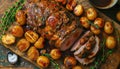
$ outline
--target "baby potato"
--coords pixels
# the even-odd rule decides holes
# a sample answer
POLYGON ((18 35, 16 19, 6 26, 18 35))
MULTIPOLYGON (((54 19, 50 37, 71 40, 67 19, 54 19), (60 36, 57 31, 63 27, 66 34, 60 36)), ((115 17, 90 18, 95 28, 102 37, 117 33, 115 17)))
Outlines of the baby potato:
POLYGON ((100 34, 101 30, 100 32, 100 29, 98 29, 91 25, 91 27, 90 28, 93 33, 97 35, 100 34))
POLYGON ((114 33, 113 32, 113 27, 111 22, 105 22, 104 29, 105 33, 110 34, 114 33))
POLYGON ((76 3, 77 5, 76 0, 68 0, 67 4, 66 5, 67 10, 72 11, 76 5, 76 3))
POLYGON ((39 56, 37 60, 37 64, 41 67, 45 68, 46 66, 47 68, 50 63, 50 59, 49 61, 48 57, 44 56, 39 56))
POLYGON ((82 67, 80 66, 75 66, 71 69, 82 69, 82 67))
POLYGON ((94 20, 97 16, 97 12, 94 8, 91 8, 87 9, 87 10, 86 14, 88 19, 90 20, 94 20))
POLYGON ((15 37, 11 34, 6 34, 2 36, 2 42, 5 44, 9 45, 15 43, 15 37))
POLYGON ((74 13, 77 17, 78 16, 82 15, 84 8, 83 10, 83 6, 79 4, 80 5, 77 5, 74 9, 74 13))
POLYGON ((64 59, 64 64, 66 67, 71 68, 75 66, 77 62, 75 58, 71 56, 69 56, 64 59))
POLYGON ((116 44, 116 40, 115 37, 111 36, 108 36, 106 40, 106 46, 108 49, 112 49, 115 48, 116 44))
POLYGON ((96 18, 94 22, 94 24, 98 25, 99 28, 103 28, 104 26, 104 20, 101 18, 96 18))
POLYGON ((18 25, 14 26, 13 26, 10 32, 12 33, 10 34, 12 34, 16 37, 22 37, 24 32, 22 27, 18 25))
POLYGON ((39 56, 39 51, 33 46, 31 47, 30 48, 27 53, 28 58, 34 61, 36 61, 39 56))
POLYGON ((22 52, 25 52, 30 46, 29 40, 28 42, 27 40, 23 38, 19 40, 17 44, 17 48, 22 52))
POLYGON ((118 13, 117 11, 116 17, 119 22, 120 22, 120 10, 118 13))
POLYGON ((44 47, 44 39, 45 38, 41 37, 35 42, 34 46, 39 49, 45 48, 44 47))
POLYGON ((88 29, 90 27, 90 23, 89 25, 87 17, 81 17, 80 20, 81 25, 85 28, 88 29))
POLYGON ((25 33, 25 38, 31 43, 35 43, 37 41, 38 37, 39 37, 37 33, 30 30, 26 32, 25 33))
POLYGON ((61 57, 61 51, 58 49, 52 49, 50 53, 50 54, 52 58, 57 60, 58 59, 61 57))
POLYGON ((20 25, 24 25, 26 21, 26 16, 23 10, 18 10, 20 11, 17 11, 15 18, 16 16, 16 20, 20 25))

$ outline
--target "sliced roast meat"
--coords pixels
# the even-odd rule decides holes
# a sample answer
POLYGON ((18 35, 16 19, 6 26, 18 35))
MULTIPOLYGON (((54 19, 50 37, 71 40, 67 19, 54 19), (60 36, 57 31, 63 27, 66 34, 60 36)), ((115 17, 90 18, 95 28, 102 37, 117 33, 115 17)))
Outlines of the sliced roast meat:
POLYGON ((71 49, 71 51, 75 51, 76 50, 80 48, 78 47, 80 47, 87 42, 91 35, 92 37, 93 33, 90 31, 86 31, 88 32, 84 32, 86 33, 75 43, 71 49))
POLYGON ((60 48, 61 51, 64 51, 69 49, 78 38, 81 34, 82 33, 82 29, 78 28, 73 31, 63 39, 60 38, 56 41, 55 46, 59 48, 60 48))
POLYGON ((100 40, 98 36, 95 36, 95 39, 96 43, 94 48, 90 54, 89 54, 88 58, 91 58, 95 56, 99 50, 99 48, 100 40))
POLYGON ((65 37, 70 34, 70 33, 76 29, 77 25, 78 24, 74 21, 69 25, 65 25, 67 26, 63 25, 60 30, 56 31, 56 32, 53 36, 53 38, 52 36, 49 43, 51 44, 49 45, 54 45, 57 40, 60 39, 64 39, 64 37, 65 37))
MULTIPOLYGON (((94 38, 94 36, 91 36, 87 42, 83 45, 76 51, 75 50, 74 55, 76 55, 81 54, 81 55, 85 53, 86 50, 87 52, 86 48, 87 50, 87 44, 90 43, 91 43, 91 42, 94 38)), ((91 45, 90 49, 92 47, 91 45)), ((94 42, 94 41, 93 40, 93 42, 94 42)))
POLYGON ((96 59, 94 58, 90 58, 92 59, 86 58, 80 58, 77 56, 75 56, 76 60, 78 60, 81 64, 86 65, 90 64, 91 63, 96 59))

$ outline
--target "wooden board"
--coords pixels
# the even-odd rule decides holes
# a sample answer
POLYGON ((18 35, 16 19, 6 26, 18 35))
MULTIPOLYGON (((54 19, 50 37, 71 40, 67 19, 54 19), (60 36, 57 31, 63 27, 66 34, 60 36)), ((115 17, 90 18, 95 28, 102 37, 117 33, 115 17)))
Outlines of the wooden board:
MULTIPOLYGON (((109 69, 107 68, 112 69, 117 69, 117 68, 120 63, 120 58, 119 60, 120 56, 120 45, 118 45, 116 51, 108 57, 107 61, 103 64, 102 63, 102 67, 99 69, 109 69), (111 66, 112 64, 112 68, 111 66)), ((0 0, 1 1, 0 3, 1 5, 0 6, 1 12, 0 10, 0 15, 2 15, 8 7, 12 5, 15 1, 19 1, 17 0, 0 0)), ((4 45, 5 47, 10 49, 10 50, 14 52, 23 58, 27 60, 35 65, 39 67, 36 63, 32 61, 27 58, 25 53, 22 53, 18 50, 16 50, 18 49, 13 47, 15 46, 8 46, 4 45)), ((119 25, 114 21, 100 12, 98 10, 99 16, 99 17, 103 17, 102 18, 106 20, 104 21, 111 21, 115 23, 116 29, 117 27, 120 32, 120 25, 119 25)), ((93 7, 89 2, 89 0, 78 0, 78 3, 83 5, 85 10, 91 7, 93 7)), ((89 69, 86 65, 86 68, 84 69, 89 69)))

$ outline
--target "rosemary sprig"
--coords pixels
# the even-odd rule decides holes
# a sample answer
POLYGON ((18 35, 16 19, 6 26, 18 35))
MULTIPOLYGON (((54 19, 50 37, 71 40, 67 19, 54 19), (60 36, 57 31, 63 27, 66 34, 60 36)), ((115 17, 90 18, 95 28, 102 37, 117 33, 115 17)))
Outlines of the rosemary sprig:
POLYGON ((95 24, 92 22, 88 20, 87 23, 91 24, 93 26, 98 29, 99 29, 99 26, 96 24, 95 24))
POLYGON ((7 31, 9 26, 15 21, 15 15, 18 10, 22 9, 23 3, 24 5, 25 0, 20 0, 14 4, 10 9, 9 7, 9 10, 5 12, 3 17, 1 18, 0 31, 1 29, 0 33, 1 35, 0 36, 0 40, 2 36, 2 35, 6 33, 4 32, 7 31))
POLYGON ((41 54, 44 56, 48 57, 51 63, 55 68, 56 69, 60 69, 60 68, 59 64, 54 61, 51 57, 50 54, 46 53, 47 54, 41 54))

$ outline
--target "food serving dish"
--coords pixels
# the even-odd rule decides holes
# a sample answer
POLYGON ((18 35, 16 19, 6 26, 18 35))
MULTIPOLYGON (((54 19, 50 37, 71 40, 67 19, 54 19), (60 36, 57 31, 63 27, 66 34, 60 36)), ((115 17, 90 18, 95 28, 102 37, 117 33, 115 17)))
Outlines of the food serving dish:
MULTIPOLYGON (((108 69, 106 68, 116 69, 120 62, 119 57, 120 59, 120 55, 119 53, 120 49, 119 44, 119 25, 109 18, 97 10, 90 4, 88 0, 77 0, 69 1, 67 2, 72 2, 77 1, 75 5, 77 4, 78 7, 75 7, 80 9, 82 5, 82 11, 77 9, 77 10, 73 11, 74 8, 69 6, 69 3, 65 4, 62 2, 58 1, 60 0, 56 0, 57 2, 49 0, 49 4, 46 0, 41 0, 40 3, 42 4, 37 4, 40 2, 35 2, 40 0, 27 0, 29 1, 23 3, 23 0, 21 0, 13 7, 17 9, 9 9, 14 11, 11 12, 15 11, 13 17, 12 15, 9 17, 13 18, 11 17, 15 18, 10 22, 13 24, 7 25, 4 24, 5 19, 9 20, 10 19, 4 16, 2 22, 3 24, 1 36, 1 44, 8 48, 23 58, 34 64, 40 68, 44 68, 53 69, 53 68, 57 69, 62 68, 60 69, 74 68, 75 65, 79 66, 84 69, 96 69, 94 68, 108 69), (96 40, 92 41, 94 49, 93 47, 92 49, 94 50, 89 51, 84 50, 82 48, 78 48, 83 50, 79 53, 83 53, 79 59, 76 53, 78 52, 75 52, 80 50, 76 49, 73 48, 77 45, 76 44, 80 45, 78 40, 85 36, 86 37, 84 34, 88 32, 92 32, 92 37, 91 36, 87 38, 93 38, 96 40), (46 11, 41 18, 38 19, 45 21, 43 23, 39 24, 35 24, 35 18, 33 17, 40 17, 36 15, 40 14, 39 15, 42 13, 39 13, 41 9, 37 8, 40 7, 38 6, 43 7, 47 5, 50 8, 52 8, 52 10, 48 12, 46 11), (105 25, 107 21, 108 23, 110 23, 112 28, 115 30, 111 31, 113 30, 106 31, 106 29, 102 28, 103 26, 106 28, 104 24, 101 28, 98 23, 94 24, 94 20, 98 18, 101 22, 105 21, 105 25), (88 22, 90 26, 90 28, 87 28, 87 26, 83 24, 81 24, 83 19, 79 19, 85 16, 88 18, 88 22), (90 17, 86 14, 91 14, 87 11, 92 7, 95 11, 95 17, 90 17), (112 48, 110 44, 108 39, 108 42, 107 40, 109 36, 113 36, 113 41, 110 43, 114 43, 112 48), (78 60, 87 56, 91 60, 87 59, 87 61, 83 60, 83 62, 82 62, 78 60), (61 44, 58 39, 55 39, 57 34, 61 35, 59 37, 62 39, 61 44), (51 22, 53 23, 57 21, 59 22, 58 26, 60 27, 58 29, 55 25, 50 23, 51 22), (57 49, 61 54, 57 53, 57 56, 52 55, 53 53, 57 51, 52 49, 57 49), (86 51, 91 52, 91 51, 95 54, 89 55, 89 54, 84 56, 83 54, 88 52, 86 51), (62 22, 69 23, 70 21, 70 25, 64 24, 63 23, 61 27, 61 21, 59 21, 60 19, 64 21, 62 22), (40 62, 41 60, 40 58, 46 59, 43 61, 47 63, 44 65, 40 62), (45 23, 45 28, 41 30, 42 29, 38 29, 38 27, 43 28, 39 26, 44 26, 44 23, 45 23), (52 30, 50 29, 49 28, 49 22, 52 27, 52 30), (65 33, 62 34, 61 31, 67 31, 67 34, 65 33), (71 61, 67 58, 72 57, 71 61), (55 11, 60 11, 59 13, 55 13, 55 11), (9 27, 4 28, 3 29, 4 25, 9 27), (99 29, 98 31, 93 31, 97 29, 99 29), (102 32, 103 33, 99 33, 99 30, 102 32), (53 15, 49 15, 50 12, 53 15), (63 30, 58 30, 60 28, 63 30), (51 34, 51 33, 55 35, 51 35, 51 34), (101 55, 101 51, 102 49, 102 53, 101 55), (4 29, 9 28, 6 30, 4 29), (26 15, 25 16, 25 17, 22 16, 26 15), (101 19, 102 17, 103 21, 101 19), (62 4, 64 5, 59 5, 62 4), (60 9, 55 9, 58 8, 60 9), (22 11, 25 10, 24 12, 22 11), (48 17, 43 17, 46 16, 48 17), (17 33, 16 31, 17 28, 17 33), (102 46, 103 43, 103 48, 102 46), (71 63, 66 63, 69 62, 71 63)), ((84 45, 80 46, 84 48, 86 49, 84 45)), ((74 6, 74 3, 71 4, 74 6)), ((8 10, 8 14, 10 14, 9 12, 8 10)), ((43 9, 47 8, 45 7, 46 8, 41 8, 43 9)), ((89 40, 88 43, 90 43, 89 40)))

